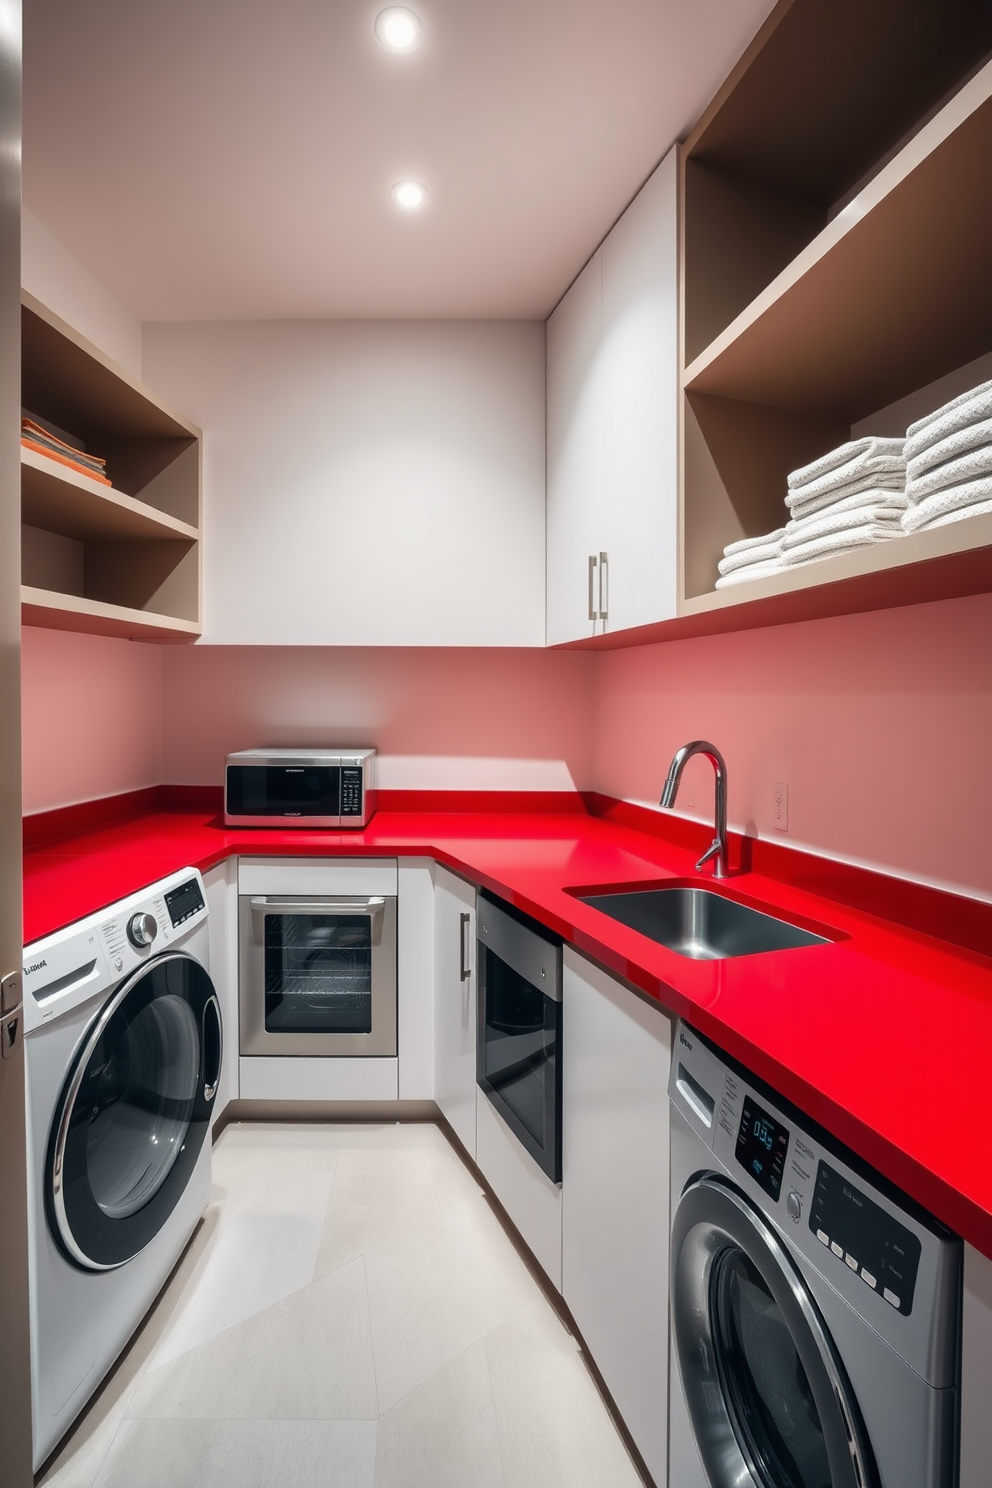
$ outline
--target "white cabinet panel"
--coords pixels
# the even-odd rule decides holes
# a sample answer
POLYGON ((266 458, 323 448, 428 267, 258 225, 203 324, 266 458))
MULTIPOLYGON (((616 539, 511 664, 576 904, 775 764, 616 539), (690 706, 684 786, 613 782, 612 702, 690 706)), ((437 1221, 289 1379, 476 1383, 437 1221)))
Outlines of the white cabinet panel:
POLYGON ((398 863, 398 914, 397 937, 399 1096, 400 1100, 431 1100, 434 1095, 434 865, 431 859, 403 858, 398 863))
POLYGON ((239 861, 238 884, 240 894, 307 895, 341 895, 346 896, 397 895, 397 859, 372 859, 357 857, 333 859, 300 858, 244 858, 239 861))
POLYGON ((672 1032, 670 1020, 566 945, 563 970, 562 1294, 656 1483, 665 1483, 667 1474, 668 1269, 669 1219, 669 1106, 667 1092, 672 1032))
POLYGON ((477 1113, 477 1163, 487 1182, 555 1288, 561 1291, 562 1225, 562 1188, 548 1178, 503 1120, 480 1088, 476 1087, 477 1113))
POLYGON ((549 319, 547 344, 548 508, 548 642, 554 644, 607 630, 614 631, 674 616, 676 607, 678 336, 677 157, 674 148, 646 183, 549 319), (594 589, 595 609, 606 608, 608 619, 589 619, 588 564, 606 552, 609 579, 601 592, 598 572, 594 589))
POLYGON ((476 1159, 476 888, 441 866, 435 869, 434 953, 435 975, 434 1033, 434 1099, 470 1157, 476 1159))
POLYGON ((677 498, 678 318, 676 153, 673 149, 651 177, 603 244, 603 331, 601 384, 604 398, 604 486, 600 503, 601 547, 609 554, 609 597, 607 629, 612 632, 676 615, 677 545, 677 498))
POLYGON ((397 1099, 398 1085, 397 1073, 398 1061, 394 1058, 330 1058, 241 1057, 240 1062, 240 1095, 243 1100, 310 1101, 393 1101, 397 1099))
POLYGON ((587 561, 599 541, 603 478, 603 423, 605 407, 599 356, 603 338, 602 253, 597 251, 550 317, 547 328, 547 637, 550 645, 594 633, 594 623, 589 618, 587 561))
POLYGON ((964 1262, 961 1453, 960 1488, 987 1488, 992 1479, 992 1315, 992 1261, 966 1244, 964 1262))

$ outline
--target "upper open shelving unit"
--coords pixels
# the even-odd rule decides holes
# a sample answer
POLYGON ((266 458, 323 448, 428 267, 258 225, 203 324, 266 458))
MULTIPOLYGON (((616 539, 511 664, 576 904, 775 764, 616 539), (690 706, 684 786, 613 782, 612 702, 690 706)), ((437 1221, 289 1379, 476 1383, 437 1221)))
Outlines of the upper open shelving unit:
POLYGON ((788 472, 867 432, 903 435, 908 423, 992 374, 992 197, 992 7, 963 0, 787 0, 775 10, 682 151, 682 390, 681 571, 679 616, 670 633, 699 633, 903 604, 992 589, 992 522, 979 516, 716 592, 717 564, 727 543, 783 525, 788 472))
POLYGON ((109 486, 22 444, 22 617, 25 624, 157 641, 193 639, 201 633, 200 476, 200 431, 26 292, 22 297, 22 404, 24 413, 80 449, 105 458, 109 486))

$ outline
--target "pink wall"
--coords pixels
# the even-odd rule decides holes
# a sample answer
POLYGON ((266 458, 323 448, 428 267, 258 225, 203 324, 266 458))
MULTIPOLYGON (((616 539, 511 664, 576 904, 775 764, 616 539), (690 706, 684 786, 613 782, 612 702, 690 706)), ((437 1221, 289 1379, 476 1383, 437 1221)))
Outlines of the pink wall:
POLYGON ((23 810, 31 813, 159 783, 162 778, 162 680, 161 648, 122 640, 27 627, 22 632, 23 810))
POLYGON ((165 648, 163 655, 164 704, 163 761, 166 779, 174 783, 221 783, 225 753, 247 746, 307 744, 373 744, 380 752, 380 783, 386 788, 567 790, 582 787, 591 775, 590 703, 593 656, 513 649, 248 647, 165 648))
MULTIPOLYGON (((594 682, 594 788, 608 794, 656 804, 671 756, 680 744, 699 736, 715 741, 728 761, 731 824, 758 834, 992 899, 992 648, 992 594, 952 601, 600 654, 594 682), (772 827, 772 783, 788 784, 789 830, 784 835, 772 827)), ((705 761, 694 761, 685 774, 695 796, 688 814, 706 817, 712 810, 712 773, 705 761)))

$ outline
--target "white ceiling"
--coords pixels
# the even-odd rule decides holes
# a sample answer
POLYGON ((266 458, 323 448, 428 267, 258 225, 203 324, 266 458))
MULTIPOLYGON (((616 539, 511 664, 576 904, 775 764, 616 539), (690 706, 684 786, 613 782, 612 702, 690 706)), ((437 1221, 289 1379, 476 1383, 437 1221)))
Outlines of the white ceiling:
POLYGON ((24 202, 142 320, 299 317, 545 317, 667 149, 694 122, 770 8, 770 0, 412 0, 424 23, 424 43, 408 56, 385 53, 373 38, 374 0, 29 0, 25 7, 24 202), (421 214, 404 214, 391 202, 390 187, 407 176, 426 183, 431 199, 421 214))

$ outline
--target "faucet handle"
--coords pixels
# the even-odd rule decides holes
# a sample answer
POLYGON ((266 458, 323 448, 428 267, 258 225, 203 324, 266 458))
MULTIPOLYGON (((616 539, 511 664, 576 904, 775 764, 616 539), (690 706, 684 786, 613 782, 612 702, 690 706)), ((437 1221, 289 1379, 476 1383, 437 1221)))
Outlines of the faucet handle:
POLYGON ((712 859, 716 859, 713 876, 717 878, 726 877, 723 861, 722 845, 720 838, 716 837, 710 846, 695 865, 697 871, 701 871, 705 864, 712 859))

